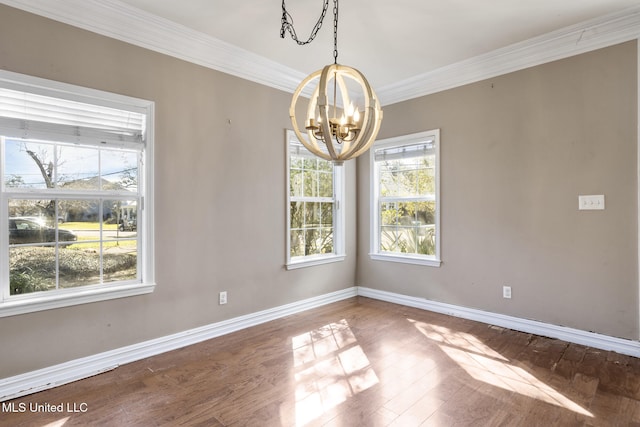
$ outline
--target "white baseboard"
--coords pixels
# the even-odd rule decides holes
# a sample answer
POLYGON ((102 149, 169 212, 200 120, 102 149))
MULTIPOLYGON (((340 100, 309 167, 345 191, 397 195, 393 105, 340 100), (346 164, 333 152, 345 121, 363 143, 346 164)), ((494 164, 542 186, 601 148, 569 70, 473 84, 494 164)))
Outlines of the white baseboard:
POLYGON ((631 340, 623 339, 552 324, 463 307, 395 293, 363 287, 358 287, 358 295, 406 306, 417 308, 507 328, 514 330, 557 339, 569 342, 636 357, 640 357, 640 342, 631 340))
POLYGON ((262 311, 151 340, 86 357, 0 380, 0 401, 10 400, 25 395, 52 388, 114 369, 121 365, 194 344, 283 317, 353 297, 357 296, 357 287, 351 287, 346 289, 262 311))
POLYGON ((8 400, 52 388, 114 369, 121 365, 201 342, 273 320, 359 295, 365 297, 440 313, 533 334, 555 338, 574 343, 636 357, 640 357, 640 342, 622 339, 575 329, 438 302, 365 287, 352 287, 346 289, 197 328, 86 357, 0 380, 0 401, 8 400))

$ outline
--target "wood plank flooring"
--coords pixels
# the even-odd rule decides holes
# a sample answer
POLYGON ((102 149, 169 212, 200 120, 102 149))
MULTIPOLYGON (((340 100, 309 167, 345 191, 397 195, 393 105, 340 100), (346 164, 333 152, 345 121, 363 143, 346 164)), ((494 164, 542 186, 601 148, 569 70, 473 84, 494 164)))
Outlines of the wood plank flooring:
POLYGON ((3 411, 0 415, 1 426, 280 426, 640 426, 640 359, 361 297, 356 297, 133 363, 84 380, 14 400, 14 409, 26 408, 25 413, 3 411), (64 413, 44 412, 34 405, 56 406, 62 404, 64 413))

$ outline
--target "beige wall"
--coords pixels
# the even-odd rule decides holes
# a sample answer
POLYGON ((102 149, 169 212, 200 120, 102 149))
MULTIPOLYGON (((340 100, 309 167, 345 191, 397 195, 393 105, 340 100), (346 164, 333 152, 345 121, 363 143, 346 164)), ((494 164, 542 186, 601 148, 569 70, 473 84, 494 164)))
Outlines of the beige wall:
POLYGON ((291 94, 282 92, 6 7, 0 5, 0 68, 12 71, 151 100, 156 102, 155 174, 156 230, 155 236, 157 289, 153 294, 5 318, 0 318, 0 378, 6 377, 227 319, 350 287, 355 284, 355 165, 351 164, 347 171, 347 261, 292 271, 285 271, 285 129, 290 127, 288 112, 291 94), (229 304, 222 306, 217 305, 218 291, 228 290, 229 304))
POLYGON ((631 339, 638 339, 637 136, 637 43, 631 42, 386 107, 380 139, 437 128, 441 128, 441 192, 442 266, 438 268, 374 261, 369 258, 369 204, 370 199, 369 154, 358 160, 358 285, 499 313, 631 339), (605 194, 605 211, 577 211, 579 194, 605 194), (513 299, 502 299, 502 285, 512 286, 513 299))
POLYGON ((638 339, 636 44, 629 43, 387 107, 380 138, 439 128, 442 132, 442 268, 432 268, 369 260, 369 155, 359 160, 357 176, 353 161, 347 164, 347 261, 292 271, 285 271, 285 160, 284 129, 289 127, 288 110, 291 95, 0 5, 0 69, 16 72, 156 101, 156 291, 152 294, 0 319, 0 374, 2 378, 357 285, 634 339, 638 339), (577 212, 578 194, 606 194, 607 209, 603 212, 577 212), (501 299, 501 287, 506 284, 513 287, 513 300, 501 299), (217 306, 217 293, 229 291, 229 305, 217 306))

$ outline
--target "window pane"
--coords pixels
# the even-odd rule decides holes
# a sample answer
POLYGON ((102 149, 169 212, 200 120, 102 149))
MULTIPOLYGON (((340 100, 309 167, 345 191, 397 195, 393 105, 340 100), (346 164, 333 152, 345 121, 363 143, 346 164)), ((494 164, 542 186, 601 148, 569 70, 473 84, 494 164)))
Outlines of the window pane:
POLYGON ((318 171, 333 172, 333 162, 322 159, 317 159, 318 164, 317 167, 318 171))
POLYGON ((320 203, 310 202, 305 202, 305 227, 316 227, 320 226, 320 216, 321 218, 320 209, 320 203))
POLYGON ((317 159, 312 156, 308 156, 310 157, 305 157, 303 160, 303 168, 307 170, 316 170, 317 168, 317 159))
POLYGON ((327 226, 332 226, 333 224, 333 203, 330 203, 324 202, 320 204, 321 208, 321 224, 326 227, 327 226))
POLYGON ((99 171, 99 150, 92 148, 87 148, 66 146, 62 146, 57 149, 58 168, 57 173, 59 187, 70 190, 97 190, 100 188, 99 171))
POLYGON ((99 242, 94 244, 85 244, 75 245, 71 248, 59 251, 59 288, 69 288, 100 283, 100 247, 99 242))
POLYGON ((383 197, 411 197, 427 195, 435 193, 435 155, 429 155, 429 156, 381 162, 379 176, 380 183, 379 188, 379 195, 383 197))
POLYGON ((398 228, 395 226, 382 226, 380 230, 380 251, 391 252, 395 252, 399 251, 397 243, 399 238, 398 228))
POLYGON ((291 231, 290 244, 290 257, 301 256, 305 255, 305 238, 304 230, 300 229, 296 229, 291 231))
POLYGON ((104 282, 109 282, 125 280, 132 280, 137 278, 137 240, 122 240, 120 241, 104 243, 103 265, 104 277, 104 282))
POLYGON ((333 172, 319 172, 319 197, 326 197, 330 198, 333 197, 333 172))
POLYGON ((137 235, 137 202, 133 199, 129 200, 111 200, 103 202, 103 215, 104 221, 102 225, 103 231, 103 239, 107 240, 112 239, 135 238, 137 235))
POLYGON ((122 190, 137 191, 138 187, 138 154, 134 152, 107 150, 102 150, 100 158, 101 160, 101 173, 103 190, 122 190))
POLYGON ((406 227, 399 227, 394 231, 396 240, 394 250, 395 252, 421 254, 424 255, 435 255, 435 237, 434 233, 435 229, 433 227, 415 226, 410 226, 406 227))
POLYGON ((303 157, 299 156, 292 155, 290 159, 290 167, 293 169, 302 169, 303 167, 303 157))
POLYGON ((55 168, 54 147, 50 144, 44 144, 12 140, 6 140, 5 147, 5 158, 4 177, 5 183, 8 188, 53 188, 55 179, 54 172, 55 168))
POLYGON ((414 202, 415 209, 415 220, 421 223, 420 225, 435 225, 435 211, 436 207, 434 202, 429 201, 429 202, 414 202))
POLYGON ((56 252, 55 247, 15 247, 9 249, 9 265, 10 295, 14 295, 45 291, 51 290, 56 288, 56 252))
POLYGON ((396 184, 393 173, 387 171, 381 168, 379 181, 379 196, 384 197, 393 197, 399 195, 399 191, 396 184))
POLYGON ((320 229, 305 229, 305 255, 313 255, 321 253, 319 250, 319 246, 321 241, 320 229))
POLYGON ((299 229, 304 227, 304 202, 290 202, 290 229, 299 229))
POLYGON ((380 204, 380 225, 390 225, 397 224, 399 220, 398 219, 399 213, 395 202, 387 203, 384 202, 380 204))
POLYGON ((10 245, 24 244, 47 244, 52 245, 59 242, 65 245, 76 240, 77 235, 61 230, 57 229, 59 223, 63 219, 55 214, 59 209, 59 202, 52 200, 9 199, 8 203, 9 211, 9 241, 10 245))
POLYGON ((318 173, 313 170, 304 170, 304 191, 303 196, 308 197, 318 197, 318 173))
POLYGON ((301 197, 303 194, 303 177, 302 170, 296 169, 292 169, 290 172, 290 195, 296 197, 301 197))
POLYGON ((83 240, 90 238, 93 240, 100 238, 99 233, 100 229, 101 209, 101 204, 99 200, 93 199, 86 200, 84 199, 78 199, 76 200, 60 200, 59 205, 59 210, 65 222, 65 228, 71 228, 72 224, 84 232, 83 240))
POLYGON ((333 240, 333 229, 329 227, 323 227, 321 230, 321 236, 320 253, 331 253, 334 251, 333 240))
POLYGON ((435 194, 435 155, 431 155, 421 159, 423 163, 421 169, 418 170, 417 194, 424 195, 435 194))

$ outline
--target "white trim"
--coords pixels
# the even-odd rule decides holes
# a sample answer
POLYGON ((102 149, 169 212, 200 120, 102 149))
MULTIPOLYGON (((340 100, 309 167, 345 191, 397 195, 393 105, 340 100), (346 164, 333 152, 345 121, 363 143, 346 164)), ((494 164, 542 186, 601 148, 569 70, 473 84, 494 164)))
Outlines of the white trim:
POLYGON ((103 286, 88 289, 74 288, 57 291, 50 291, 41 295, 29 294, 25 294, 26 298, 15 297, 0 304, 0 318, 22 314, 77 305, 152 293, 156 287, 155 283, 134 283, 136 284, 103 286))
MULTIPOLYGON (((106 36, 271 87, 293 93, 306 74, 220 40, 135 8, 116 0, 10 0, 0 0, 4 4, 106 36)), ((635 39, 640 35, 640 5, 567 27, 515 44, 376 89, 380 101, 383 106, 415 98, 541 64, 635 39)))
POLYGON ((408 264, 421 265, 435 267, 440 267, 442 262, 440 259, 435 258, 431 258, 391 253, 370 253, 369 255, 371 260, 384 261, 395 262, 408 264))
POLYGON ((640 342, 605 335, 552 324, 469 308, 385 291, 359 286, 357 290, 358 295, 388 302, 435 312, 447 315, 498 326, 518 331, 562 340, 573 343, 636 357, 640 357, 640 342))
POLYGON ((194 344, 297 313, 357 296, 357 287, 351 287, 346 289, 303 300, 251 314, 234 318, 216 323, 105 352, 0 380, 0 402, 58 386, 95 375, 115 368, 121 365, 194 344))
POLYGON ((154 102, 129 96, 71 84, 4 70, 0 70, 0 79, 3 87, 32 92, 40 95, 99 105, 117 109, 136 112, 146 114, 149 107, 154 102))
POLYGON ((344 261, 347 255, 327 255, 329 256, 305 257, 299 257, 303 259, 300 261, 293 261, 286 264, 286 269, 290 270, 308 267, 331 263, 344 261))
POLYGON ((287 316, 357 296, 361 296, 439 313, 512 329, 518 331, 559 339, 569 342, 640 358, 640 345, 638 341, 627 340, 561 326, 463 307, 395 293, 358 286, 330 293, 247 315, 234 318, 216 323, 86 357, 0 380, 0 402, 55 387, 95 375, 116 368, 121 365, 194 344, 287 316))

